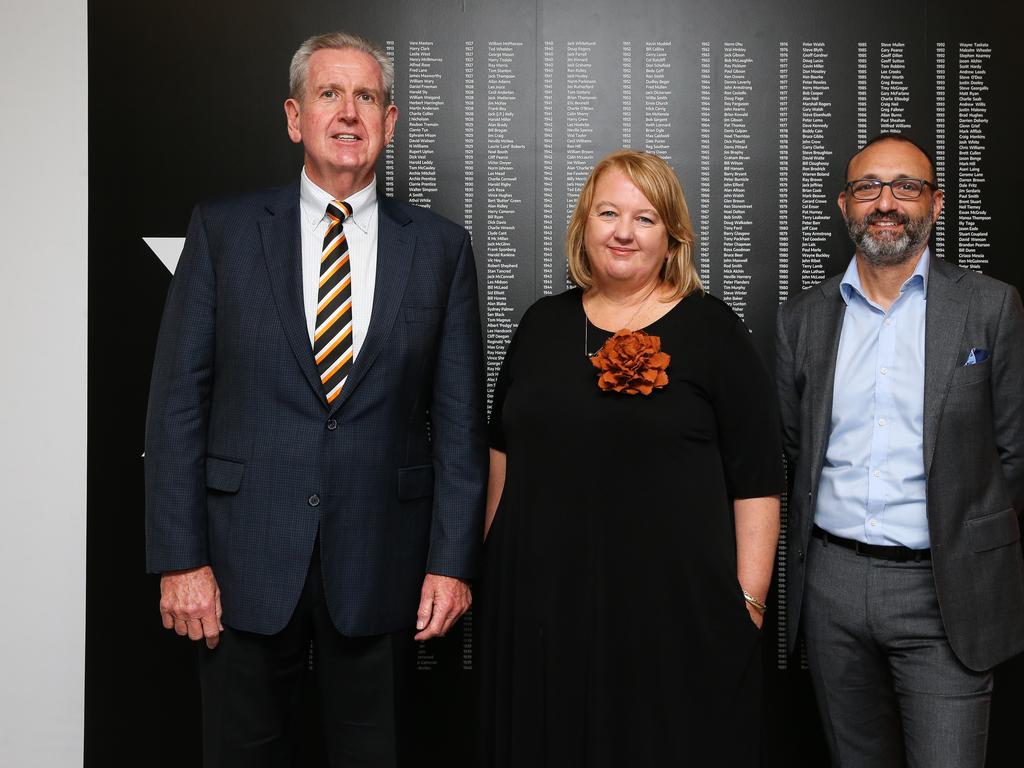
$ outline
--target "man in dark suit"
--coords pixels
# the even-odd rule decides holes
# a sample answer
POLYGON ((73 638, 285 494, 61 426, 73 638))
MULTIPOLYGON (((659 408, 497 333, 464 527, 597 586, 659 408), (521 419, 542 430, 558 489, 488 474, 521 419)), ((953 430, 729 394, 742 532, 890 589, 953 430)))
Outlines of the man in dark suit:
POLYGON ((206 765, 288 765, 286 723, 312 640, 330 764, 396 765, 403 691, 402 672, 413 641, 443 635, 468 607, 479 552, 486 473, 482 357, 474 260, 467 232, 433 213, 376 196, 374 166, 396 127, 392 65, 380 48, 360 37, 337 33, 309 39, 291 63, 291 94, 285 105, 289 137, 304 146, 304 167, 298 184, 196 207, 167 299, 152 377, 145 452, 148 570, 162 574, 160 609, 165 627, 204 643, 200 660, 206 765))
POLYGON ((1015 288, 932 257, 926 243, 943 201, 928 153, 902 136, 886 134, 871 141, 851 159, 839 204, 857 251, 847 271, 783 303, 778 313, 778 382, 792 482, 788 523, 789 557, 786 570, 790 651, 802 625, 811 673, 834 766, 978 768, 984 766, 993 666, 1024 649, 1024 576, 1019 521, 1024 499, 1024 311, 1015 288))

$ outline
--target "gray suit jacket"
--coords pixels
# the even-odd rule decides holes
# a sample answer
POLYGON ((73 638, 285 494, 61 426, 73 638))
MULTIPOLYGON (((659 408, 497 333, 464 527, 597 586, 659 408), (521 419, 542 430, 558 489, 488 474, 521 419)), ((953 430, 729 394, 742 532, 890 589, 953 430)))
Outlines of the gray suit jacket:
MULTIPOLYGON (((1022 560, 1020 515, 1024 505, 1024 312, 1018 292, 1010 285, 932 258, 927 289, 923 447, 927 489, 927 510, 936 590, 945 627, 953 651, 966 666, 975 670, 987 669, 1024 649, 1024 564, 1022 560), (963 365, 973 347, 988 351, 988 359, 972 366, 963 365)), ((781 304, 777 324, 777 378, 791 485, 788 511, 786 579, 789 649, 795 648, 803 596, 805 555, 812 528, 819 478, 829 438, 835 368, 845 306, 840 293, 841 276, 835 276, 781 304)))

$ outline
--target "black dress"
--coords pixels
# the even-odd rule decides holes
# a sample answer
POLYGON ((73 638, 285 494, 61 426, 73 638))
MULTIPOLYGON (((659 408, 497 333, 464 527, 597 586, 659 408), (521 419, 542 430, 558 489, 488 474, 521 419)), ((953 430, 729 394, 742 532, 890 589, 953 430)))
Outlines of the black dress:
POLYGON ((783 486, 777 412, 770 380, 742 322, 722 301, 693 293, 644 330, 661 338, 663 351, 671 355, 668 385, 648 396, 601 392, 589 358, 610 334, 587 324, 579 289, 539 300, 526 313, 510 345, 496 386, 492 416, 492 446, 507 453, 505 489, 485 549, 484 577, 479 596, 483 765, 522 768, 713 766, 756 766, 761 702, 760 632, 749 618, 736 576, 735 533, 731 499, 777 495, 783 486))

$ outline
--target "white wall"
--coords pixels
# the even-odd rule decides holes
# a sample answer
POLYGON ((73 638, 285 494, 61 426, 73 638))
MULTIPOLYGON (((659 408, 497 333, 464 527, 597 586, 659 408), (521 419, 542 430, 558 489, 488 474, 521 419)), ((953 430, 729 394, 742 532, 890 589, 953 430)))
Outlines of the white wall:
POLYGON ((20 768, 82 766, 85 597, 86 464, 87 94, 86 0, 0 0, 0 383, 0 764, 20 768))

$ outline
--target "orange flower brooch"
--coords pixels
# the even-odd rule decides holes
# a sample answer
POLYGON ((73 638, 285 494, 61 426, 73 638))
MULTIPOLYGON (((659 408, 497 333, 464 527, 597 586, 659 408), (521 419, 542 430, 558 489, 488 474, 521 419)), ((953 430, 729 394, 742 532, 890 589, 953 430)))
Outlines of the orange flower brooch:
POLYGON ((606 341, 600 350, 590 359, 595 368, 599 369, 598 385, 601 390, 633 395, 637 394, 650 395, 653 390, 664 387, 669 381, 666 371, 671 359, 670 355, 661 351, 660 337, 637 331, 623 330, 618 331, 606 341))

